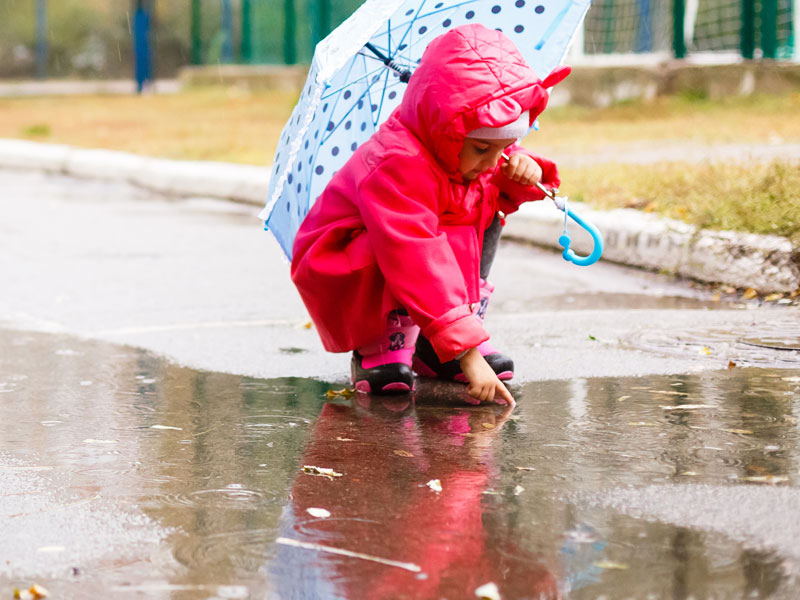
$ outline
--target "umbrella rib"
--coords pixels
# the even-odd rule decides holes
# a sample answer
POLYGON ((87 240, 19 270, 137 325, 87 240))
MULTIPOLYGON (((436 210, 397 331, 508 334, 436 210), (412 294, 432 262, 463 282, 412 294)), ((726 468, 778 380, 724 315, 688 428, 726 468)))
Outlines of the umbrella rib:
POLYGON ((535 50, 541 50, 544 45, 552 35, 568 13, 570 8, 570 4, 567 4, 556 16, 551 24, 542 36, 539 42, 535 46, 535 50))
MULTIPOLYGON (((368 79, 381 72, 387 67, 381 65, 381 67, 349 82, 345 85, 332 91, 321 97, 321 101, 329 98, 335 94, 365 79, 368 79)), ((367 57, 366 55, 361 55, 359 52, 359 55, 367 57)))
POLYGON ((385 75, 387 81, 384 84, 384 86, 382 90, 380 102, 379 107, 377 113, 377 115, 381 115, 384 102, 386 94, 386 90, 388 81, 389 72, 387 71, 385 75))
MULTIPOLYGON (((425 18, 440 13, 451 11, 467 5, 474 4, 480 0, 466 0, 456 4, 432 11, 423 15, 418 12, 413 18, 406 22, 396 26, 394 29, 399 29, 403 27, 407 27, 406 32, 397 45, 398 50, 403 43, 407 35, 414 23, 420 19, 425 18)), ((393 56, 390 50, 388 56, 393 59, 396 56, 402 56, 399 52, 393 56)), ((391 35, 390 33, 386 34, 391 42, 391 35)), ((422 6, 420 8, 420 12, 424 5, 424 1, 422 6)), ((406 60, 410 60, 411 59, 405 56, 406 60)))
MULTIPOLYGON (((338 128, 345 119, 354 111, 358 104, 358 100, 364 99, 371 89, 371 83, 363 93, 358 97, 357 101, 352 104, 350 108, 341 118, 338 125, 335 125, 333 129, 325 136, 324 135, 320 145, 321 145, 328 141, 328 140, 338 128)), ((370 77, 375 74, 383 70, 382 68, 369 74, 370 77)), ((359 53, 357 53, 365 59, 369 56, 359 53)), ((376 122, 374 126, 378 126, 376 122)), ((360 80, 364 78, 363 77, 358 79, 360 80)), ((354 65, 351 65, 351 70, 352 68, 354 65)), ((366 61, 364 61, 364 62, 366 66, 366 61)))

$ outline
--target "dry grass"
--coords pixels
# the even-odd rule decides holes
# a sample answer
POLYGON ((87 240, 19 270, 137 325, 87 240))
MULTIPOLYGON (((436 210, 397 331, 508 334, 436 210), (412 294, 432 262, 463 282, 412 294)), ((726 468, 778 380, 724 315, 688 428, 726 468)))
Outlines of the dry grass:
POLYGON ((639 102, 622 103, 602 109, 575 107, 555 107, 547 110, 541 118, 542 127, 540 132, 529 138, 531 142, 538 138, 541 145, 556 154, 565 153, 592 153, 610 145, 643 142, 692 142, 701 144, 728 143, 771 143, 777 141, 800 141, 800 92, 792 95, 736 97, 719 100, 696 99, 689 97, 665 97, 649 103, 639 102))
POLYGON ((569 182, 570 198, 584 200, 599 208, 635 208, 660 214, 705 228, 787 236, 800 247, 800 161, 775 161, 749 164, 701 163, 687 168, 686 163, 661 163, 645 167, 630 165, 605 165, 572 170, 564 169, 562 175, 569 182))
MULTIPOLYGON (((0 99, 0 137, 22 138, 87 147, 100 147, 176 159, 212 160, 269 165, 280 133, 296 101, 296 93, 252 92, 222 88, 189 89, 176 95, 130 97, 118 96, 0 99)), ((607 164, 577 168, 561 163, 565 193, 603 207, 628 206, 657 212, 705 227, 786 235, 800 242, 800 163, 778 162, 755 165, 664 163, 645 166, 607 164)), ((780 96, 739 98, 716 101, 688 98, 665 98, 653 103, 626 103, 603 109, 568 107, 549 109, 542 118, 542 130, 529 137, 525 144, 545 155, 596 155, 601 163, 609 160, 609 148, 653 147, 673 143, 747 143, 800 142, 800 94, 780 96)))
POLYGON ((262 92, 252 93, 234 89, 211 88, 189 91, 174 95, 114 96, 78 96, 59 98, 20 98, 0 100, 0 137, 21 138, 86 147, 99 147, 175 159, 231 161, 259 165, 269 164, 282 128, 289 116, 297 98, 295 94, 262 92))

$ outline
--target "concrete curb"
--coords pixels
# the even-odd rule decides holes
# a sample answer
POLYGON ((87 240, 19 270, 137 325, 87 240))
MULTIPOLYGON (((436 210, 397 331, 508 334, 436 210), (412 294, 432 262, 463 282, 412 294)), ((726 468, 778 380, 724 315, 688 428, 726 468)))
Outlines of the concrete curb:
MULTIPOLYGON (((793 292, 800 288, 800 249, 794 248, 789 240, 782 237, 723 231, 700 230, 685 223, 630 209, 599 211, 577 202, 570 202, 570 208, 599 228, 604 237, 603 259, 646 269, 667 272, 710 283, 720 283, 742 288, 754 288, 760 292, 793 292)), ((520 211, 509 219, 505 231, 506 236, 540 245, 553 247, 564 228, 563 213, 556 210, 550 201, 524 204, 520 211)), ((572 239, 571 248, 581 255, 588 255, 594 246, 591 237, 574 222, 567 226, 572 239)))
POLYGON ((270 174, 268 168, 207 161, 181 161, 152 158, 123 152, 98 149, 83 149, 62 145, 44 144, 22 140, 0 139, 0 167, 5 168, 32 170, 69 175, 83 178, 124 181, 152 191, 173 196, 204 196, 260 205, 264 204, 267 193, 270 174))
MULTIPOLYGON (((578 203, 571 203, 570 207, 597 226, 603 233, 605 240, 603 259, 628 265, 672 273, 711 283, 720 283, 742 288, 754 288, 761 292, 793 292, 800 288, 800 250, 783 237, 700 230, 681 222, 662 218, 630 209, 596 211, 578 203)), ((152 191, 173 196, 204 196, 263 206, 267 195, 270 172, 269 168, 213 162, 165 160, 106 150, 91 150, 11 139, 0 139, 0 168, 35 170, 86 178, 124 181, 152 191)), ((508 221, 505 231, 507 237, 547 247, 555 247, 564 225, 563 214, 547 201, 527 204, 508 221)), ((592 248, 591 238, 574 222, 569 228, 572 238, 572 249, 581 254, 589 254, 592 248)))

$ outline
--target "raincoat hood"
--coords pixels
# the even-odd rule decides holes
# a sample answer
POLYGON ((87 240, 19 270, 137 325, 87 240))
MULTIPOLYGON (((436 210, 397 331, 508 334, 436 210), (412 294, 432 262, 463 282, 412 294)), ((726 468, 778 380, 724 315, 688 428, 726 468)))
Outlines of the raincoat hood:
POLYGON ((477 24, 458 27, 432 41, 425 51, 419 65, 410 80, 396 117, 420 139, 449 175, 458 174, 459 156, 467 133, 481 127, 500 127, 516 121, 524 111, 529 111, 529 125, 533 123, 545 108, 549 97, 547 89, 564 79, 570 72, 569 67, 559 67, 541 81, 510 39, 501 32, 477 24))

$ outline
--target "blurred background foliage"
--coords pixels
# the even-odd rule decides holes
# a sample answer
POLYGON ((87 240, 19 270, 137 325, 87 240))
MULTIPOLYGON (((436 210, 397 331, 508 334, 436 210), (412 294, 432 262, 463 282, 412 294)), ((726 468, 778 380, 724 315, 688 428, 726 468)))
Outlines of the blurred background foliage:
MULTIPOLYGON (((134 4, 128 1, 90 0, 52 0, 47 3, 47 16, 46 20, 48 52, 47 73, 48 77, 130 77, 132 72, 133 54, 131 30, 134 4)), ((36 3, 32 0, 0 0, 0 77, 28 78, 35 74, 36 31, 36 3)), ((190 17, 187 0, 157 0, 155 14, 156 25, 153 41, 158 58, 157 69, 159 76, 170 76, 189 61, 190 17)))
MULTIPOLYGON (((191 64, 215 64, 223 62, 264 64, 309 63, 315 44, 332 28, 349 16, 363 0, 334 0, 327 2, 311 0, 145 0, 151 12, 155 75, 160 78, 175 76, 181 67, 191 64), (225 50, 226 40, 229 44, 229 56, 225 50), (243 35, 243 28, 248 28, 249 35, 243 35), (229 24, 225 26, 226 10, 229 24), (286 17, 289 6, 292 14, 286 17)), ((135 0, 46 0, 47 77, 88 77, 110 78, 131 76, 133 62, 132 21, 136 5, 135 0)), ((36 75, 37 0, 0 0, 0 78, 27 78, 36 75)))

